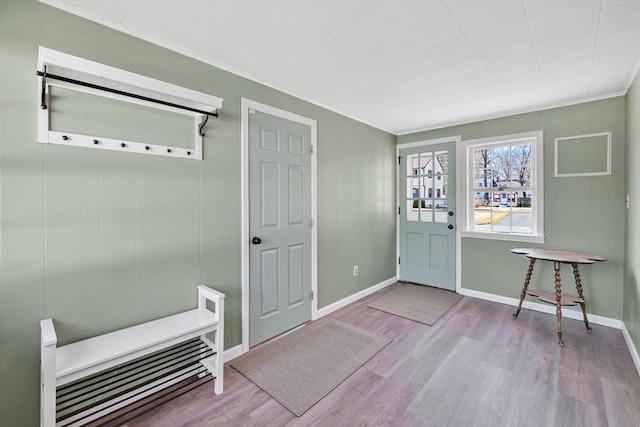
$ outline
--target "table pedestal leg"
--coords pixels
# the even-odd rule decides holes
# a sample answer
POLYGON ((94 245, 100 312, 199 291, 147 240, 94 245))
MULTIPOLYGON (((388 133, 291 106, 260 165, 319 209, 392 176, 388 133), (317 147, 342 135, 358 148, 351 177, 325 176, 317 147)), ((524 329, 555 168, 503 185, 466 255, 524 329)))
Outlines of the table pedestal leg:
POLYGON ((589 325, 586 312, 586 304, 584 301, 583 291, 577 263, 572 263, 573 270, 578 297, 583 300, 580 304, 583 314, 584 322, 588 333, 591 333, 592 329, 589 325))
POLYGON ((560 265, 561 266, 560 262, 554 261, 555 283, 556 307, 557 328, 558 338, 558 344, 564 348, 564 342, 562 339, 562 332, 561 323, 562 319, 561 300, 562 295, 561 292, 560 265))
POLYGON ((521 310, 521 309, 531 277, 536 259, 530 257, 530 263, 526 274, 524 283, 516 313, 512 317, 516 320, 521 310))

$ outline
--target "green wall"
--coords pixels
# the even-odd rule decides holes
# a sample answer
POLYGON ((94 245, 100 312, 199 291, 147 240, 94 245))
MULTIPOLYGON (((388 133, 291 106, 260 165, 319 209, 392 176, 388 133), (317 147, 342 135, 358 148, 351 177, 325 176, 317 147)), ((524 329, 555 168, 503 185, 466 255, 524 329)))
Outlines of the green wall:
MULTIPOLYGON (((34 426, 39 422, 39 320, 53 316, 62 344, 195 307, 197 284, 207 284, 226 294, 226 349, 241 342, 241 253, 240 98, 245 97, 318 120, 318 291, 320 308, 395 276, 395 137, 275 90, 31 0, 0 0, 0 423, 4 426, 34 426), (107 64, 224 98, 222 114, 207 125, 203 161, 197 161, 36 143, 37 86, 35 73, 38 45, 107 64), (359 264, 359 277, 352 278, 353 264, 359 264)), ((146 138, 152 131, 126 115, 115 118, 106 102, 86 102, 87 108, 98 112, 99 120, 74 123, 78 128, 146 138)))
MULTIPOLYGON (((528 259, 508 252, 510 248, 532 246, 594 253, 607 257, 607 262, 580 268, 589 313, 618 319, 622 319, 622 299, 624 252, 625 114, 625 97, 618 97, 598 101, 411 134, 398 137, 399 144, 460 134, 466 140, 538 130, 544 130, 544 165, 545 245, 535 245, 519 242, 462 238, 462 284, 463 288, 519 299, 528 259), (554 138, 596 133, 613 132, 612 151, 612 176, 557 178, 553 176, 554 138)), ((551 262, 536 266, 531 287, 553 290, 553 272, 551 262)), ((573 279, 570 268, 565 267, 562 274, 565 292, 573 289, 573 279)))
POLYGON ((640 352, 640 166, 640 117, 640 72, 639 72, 626 96, 627 120, 627 150, 626 163, 627 169, 626 186, 630 199, 630 207, 626 212, 626 256, 623 298, 623 320, 639 354, 640 352))

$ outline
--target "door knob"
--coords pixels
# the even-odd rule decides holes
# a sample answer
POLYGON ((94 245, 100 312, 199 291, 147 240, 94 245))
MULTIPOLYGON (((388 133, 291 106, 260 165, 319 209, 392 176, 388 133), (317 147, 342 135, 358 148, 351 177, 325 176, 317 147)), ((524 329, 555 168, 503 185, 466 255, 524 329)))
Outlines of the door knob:
POLYGON ((256 245, 262 244, 261 243, 261 239, 258 237, 253 237, 252 239, 252 243, 256 245))
POLYGON ((450 230, 454 228, 454 225, 453 224, 449 224, 448 226, 448 230, 449 228, 450 230))

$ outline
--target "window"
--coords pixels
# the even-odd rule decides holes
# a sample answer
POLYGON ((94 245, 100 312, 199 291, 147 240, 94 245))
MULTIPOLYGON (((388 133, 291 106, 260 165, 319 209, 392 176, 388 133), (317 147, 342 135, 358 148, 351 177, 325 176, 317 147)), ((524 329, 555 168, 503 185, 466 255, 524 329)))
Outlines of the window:
POLYGON ((543 136, 542 131, 468 141, 463 142, 466 149, 461 152, 467 167, 461 169, 465 175, 466 191, 461 192, 466 208, 466 230, 462 232, 462 236, 534 242, 544 242, 543 217, 543 136))
POLYGON ((447 201, 448 164, 449 156, 448 151, 429 151, 427 146, 422 153, 408 154, 405 174, 407 183, 406 191, 407 221, 444 223, 448 221, 447 211, 448 199, 447 201), (439 200, 434 200, 434 189, 439 200))

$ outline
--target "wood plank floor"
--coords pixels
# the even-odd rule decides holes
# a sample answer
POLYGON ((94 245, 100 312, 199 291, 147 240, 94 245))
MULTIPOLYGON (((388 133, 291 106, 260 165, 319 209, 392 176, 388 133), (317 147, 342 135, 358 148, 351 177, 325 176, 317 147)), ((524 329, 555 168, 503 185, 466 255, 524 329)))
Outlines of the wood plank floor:
POLYGON ((525 426, 640 427, 640 380, 620 330, 594 325, 592 334, 587 334, 582 322, 563 318, 565 347, 561 348, 556 341, 555 316, 523 309, 517 321, 512 318, 513 307, 467 297, 463 298, 432 327, 365 307, 368 301, 399 286, 393 285, 373 295, 332 313, 331 317, 392 338, 393 342, 302 416, 298 418, 231 367, 225 366, 225 393, 216 397, 210 381, 126 423, 126 427, 143 426, 364 426, 525 426))

